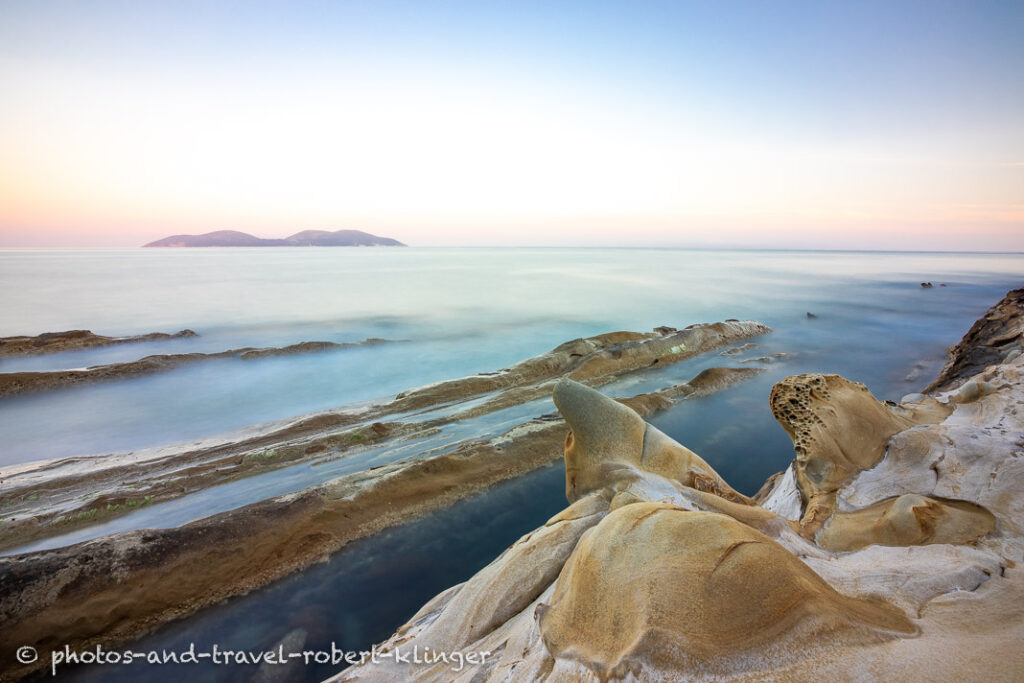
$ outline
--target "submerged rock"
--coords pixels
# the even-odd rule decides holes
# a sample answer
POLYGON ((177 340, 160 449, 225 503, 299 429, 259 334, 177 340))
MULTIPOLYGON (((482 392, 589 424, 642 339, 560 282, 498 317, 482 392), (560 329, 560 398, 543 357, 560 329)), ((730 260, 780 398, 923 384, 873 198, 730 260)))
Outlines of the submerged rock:
POLYGON ((727 356, 740 354, 746 351, 757 347, 757 343, 747 343, 722 351, 720 355, 727 356))
MULTIPOLYGON (((96 366, 84 369, 30 372, 0 373, 0 397, 26 393, 33 393, 98 382, 153 374, 200 362, 236 358, 244 360, 330 351, 354 347, 389 343, 389 339, 369 338, 359 342, 346 342, 308 341, 284 347, 231 349, 224 352, 150 355, 135 361, 96 366)), ((184 334, 187 330, 172 336, 196 336, 184 334)))

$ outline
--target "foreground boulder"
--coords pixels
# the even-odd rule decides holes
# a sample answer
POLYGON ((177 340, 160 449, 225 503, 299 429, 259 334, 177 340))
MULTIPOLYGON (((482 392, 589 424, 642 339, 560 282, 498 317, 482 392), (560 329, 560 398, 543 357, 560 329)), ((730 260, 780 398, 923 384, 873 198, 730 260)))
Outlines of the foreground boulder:
POLYGON ((550 608, 540 606, 538 627, 545 647, 555 659, 572 663, 571 670, 585 669, 601 680, 686 671, 703 671, 726 674, 746 671, 752 658, 764 659, 783 642, 791 659, 811 646, 820 649, 832 641, 873 643, 916 632, 916 628, 902 612, 886 604, 843 597, 792 554, 769 537, 724 514, 687 511, 668 504, 640 503, 619 508, 583 537, 559 577, 550 608))

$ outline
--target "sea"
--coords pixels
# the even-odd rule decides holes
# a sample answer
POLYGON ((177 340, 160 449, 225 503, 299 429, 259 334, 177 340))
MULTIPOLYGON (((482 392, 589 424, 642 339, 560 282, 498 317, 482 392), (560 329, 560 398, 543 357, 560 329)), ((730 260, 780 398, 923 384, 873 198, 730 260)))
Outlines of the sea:
MULTIPOLYGON (((793 458, 791 442, 769 413, 768 395, 774 383, 791 374, 828 371, 862 382, 880 399, 899 399, 928 385, 942 366, 946 348, 956 343, 977 318, 1011 289, 1024 286, 1024 254, 972 253, 564 248, 238 248, 222 249, 0 250, 0 337, 85 328, 112 337, 193 329, 196 337, 29 357, 0 359, 0 372, 68 369, 135 360, 149 354, 215 352, 244 347, 279 347, 306 341, 356 342, 376 337, 401 342, 250 361, 229 359, 184 366, 162 374, 0 399, 0 469, 56 458, 79 458, 196 440, 272 420, 374 400, 433 382, 504 368, 572 339, 618 330, 642 331, 736 318, 757 320, 774 328, 744 357, 707 354, 672 369, 671 380, 680 381, 714 365, 736 365, 739 358, 770 356, 763 374, 705 399, 683 401, 649 421, 705 458, 737 489, 750 495, 793 458)), ((363 649, 385 638, 435 594, 473 575, 519 537, 565 506, 563 468, 557 464, 495 487, 442 511, 351 544, 324 563, 164 627, 134 644, 133 648, 270 648, 288 638, 309 648, 363 649)), ((67 680, 181 680, 184 665, 138 665, 69 667, 59 673, 67 680)), ((188 677, 205 681, 251 680, 259 668, 206 666, 189 667, 188 677)), ((328 663, 277 670, 278 680, 319 681, 341 667, 328 663)), ((155 507, 117 528, 161 524, 155 507)), ((465 427, 485 438, 501 426, 482 421, 465 427)), ((626 394, 660 387, 652 374, 626 394)), ((189 513, 194 518, 220 510, 198 506, 189 513)), ((551 403, 536 407, 539 415, 554 409, 551 403)), ((623 394, 621 383, 605 391, 623 394)))

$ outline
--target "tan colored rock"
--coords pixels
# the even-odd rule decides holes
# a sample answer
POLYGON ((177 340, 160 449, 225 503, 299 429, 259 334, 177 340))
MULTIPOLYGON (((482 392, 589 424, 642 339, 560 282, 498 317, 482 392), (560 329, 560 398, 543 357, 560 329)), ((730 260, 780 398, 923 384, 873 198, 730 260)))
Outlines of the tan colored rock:
POLYGON ((644 421, 636 412, 588 387, 568 379, 562 379, 554 388, 554 401, 571 429, 566 438, 565 450, 567 499, 574 501, 582 496, 620 482, 624 483, 641 476, 643 472, 653 473, 696 489, 710 492, 738 502, 749 503, 749 499, 734 490, 700 457, 644 421))
POLYGON ((571 660, 592 671, 600 680, 619 679, 649 671, 701 670, 727 674, 749 669, 749 660, 770 646, 792 641, 796 651, 837 638, 844 643, 877 643, 899 634, 910 635, 917 630, 902 612, 884 604, 843 597, 786 550, 766 536, 725 515, 680 510, 671 506, 646 503, 627 506, 613 512, 584 537, 560 575, 549 609, 541 607, 539 624, 545 647, 555 658, 571 660))
POLYGON ((795 455, 795 475, 803 498, 804 512, 800 523, 801 533, 809 538, 818 532, 833 513, 837 489, 856 474, 872 467, 882 459, 889 439, 898 432, 925 421, 938 419, 945 412, 930 404, 922 410, 895 409, 877 400, 863 384, 849 381, 839 376, 813 373, 786 378, 774 386, 770 396, 770 405, 773 414, 793 440, 795 455))
POLYGON ((962 544, 971 543, 995 530, 995 517, 983 507, 964 501, 943 501, 916 494, 903 494, 852 512, 835 512, 816 540, 823 548, 840 551, 856 550, 874 544, 894 546, 922 545, 936 543, 962 544))

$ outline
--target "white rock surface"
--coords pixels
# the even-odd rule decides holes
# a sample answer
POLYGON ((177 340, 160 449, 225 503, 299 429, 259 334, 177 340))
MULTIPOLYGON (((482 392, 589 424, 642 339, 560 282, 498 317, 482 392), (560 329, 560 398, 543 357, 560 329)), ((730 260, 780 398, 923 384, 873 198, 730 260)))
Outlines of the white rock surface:
POLYGON ((798 521, 802 515, 802 506, 800 492, 797 486, 796 477, 792 464, 785 471, 782 478, 762 505, 764 509, 771 511, 790 521, 798 521))

